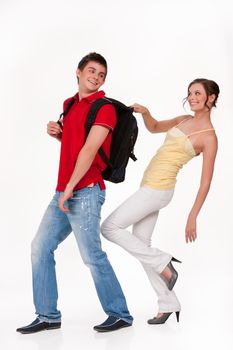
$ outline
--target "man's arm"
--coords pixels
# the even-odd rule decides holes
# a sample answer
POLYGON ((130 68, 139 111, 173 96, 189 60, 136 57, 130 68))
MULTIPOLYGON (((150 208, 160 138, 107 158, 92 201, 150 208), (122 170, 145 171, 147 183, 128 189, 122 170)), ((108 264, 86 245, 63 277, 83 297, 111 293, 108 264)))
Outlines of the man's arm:
POLYGON ((105 127, 98 125, 93 125, 88 135, 87 139, 78 156, 74 170, 68 183, 65 190, 59 200, 59 208, 64 212, 70 211, 64 207, 64 202, 70 198, 71 198, 73 194, 73 190, 76 185, 82 178, 86 173, 90 167, 99 149, 103 143, 109 133, 109 129, 105 127))

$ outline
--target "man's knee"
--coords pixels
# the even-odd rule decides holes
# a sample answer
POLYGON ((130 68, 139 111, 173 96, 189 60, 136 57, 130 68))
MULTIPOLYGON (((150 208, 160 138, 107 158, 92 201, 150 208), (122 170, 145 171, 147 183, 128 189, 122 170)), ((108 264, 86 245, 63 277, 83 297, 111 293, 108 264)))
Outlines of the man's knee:
POLYGON ((37 262, 39 261, 42 254, 41 243, 40 245, 38 239, 36 239, 36 237, 32 240, 31 245, 31 260, 33 265, 38 263, 37 262))
POLYGON ((51 256, 52 260, 54 255, 54 251, 57 247, 57 244, 51 240, 46 239, 46 240, 36 235, 32 241, 31 244, 31 258, 32 264, 36 264, 40 261, 49 259, 51 256))

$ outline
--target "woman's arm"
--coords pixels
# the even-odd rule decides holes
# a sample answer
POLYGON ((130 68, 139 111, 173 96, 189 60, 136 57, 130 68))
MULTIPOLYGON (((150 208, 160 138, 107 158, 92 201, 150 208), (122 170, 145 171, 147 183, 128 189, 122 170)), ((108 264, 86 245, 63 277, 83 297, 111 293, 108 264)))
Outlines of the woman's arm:
POLYGON ((187 115, 181 116, 176 117, 171 119, 161 121, 157 121, 156 119, 152 117, 148 109, 145 107, 136 103, 131 106, 132 108, 133 106, 134 112, 142 114, 143 119, 146 127, 150 132, 154 133, 165 132, 171 128, 178 124, 184 119, 188 117, 187 115))
POLYGON ((211 135, 207 137, 205 135, 205 141, 202 152, 203 156, 203 161, 201 178, 200 185, 197 195, 192 208, 189 214, 185 230, 185 234, 186 242, 193 242, 197 238, 196 225, 196 220, 199 213, 203 205, 209 191, 210 185, 212 180, 215 160, 217 152, 217 139, 216 135, 211 135))

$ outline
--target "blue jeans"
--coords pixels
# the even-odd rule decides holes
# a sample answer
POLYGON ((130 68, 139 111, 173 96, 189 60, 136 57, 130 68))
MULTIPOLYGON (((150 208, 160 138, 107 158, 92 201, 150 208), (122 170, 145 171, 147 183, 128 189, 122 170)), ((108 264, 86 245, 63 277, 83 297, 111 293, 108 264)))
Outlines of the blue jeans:
POLYGON ((56 322, 61 320, 61 314, 57 307, 58 291, 56 277, 54 253, 60 243, 64 241, 73 230, 78 245, 81 256, 85 265, 89 267, 93 278, 98 296, 104 311, 107 315, 119 317, 127 322, 132 323, 133 319, 128 310, 123 292, 106 254, 101 248, 100 233, 100 217, 101 207, 105 199, 105 192, 97 185, 93 187, 88 187, 74 192, 73 197, 66 203, 71 211, 64 213, 58 208, 58 202, 61 192, 56 192, 45 213, 36 235, 32 242, 32 262, 33 284, 33 294, 36 313, 41 320, 49 322, 56 322))

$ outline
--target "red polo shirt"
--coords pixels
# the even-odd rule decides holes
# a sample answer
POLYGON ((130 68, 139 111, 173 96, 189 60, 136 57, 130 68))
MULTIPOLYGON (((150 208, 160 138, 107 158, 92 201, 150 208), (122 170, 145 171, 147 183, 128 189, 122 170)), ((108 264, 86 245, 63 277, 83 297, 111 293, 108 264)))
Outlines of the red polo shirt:
MULTIPOLYGON (((58 180, 56 191, 64 191, 66 186, 69 181, 74 169, 78 155, 84 144, 85 140, 85 124, 88 113, 92 103, 97 99, 105 96, 104 91, 99 91, 89 96, 80 100, 78 94, 75 95, 75 100, 68 113, 64 118, 63 123, 63 130, 61 142, 60 163, 59 165, 58 180)), ((83 177, 75 187, 74 190, 81 189, 92 183, 99 183, 101 189, 105 189, 105 185, 102 176, 102 172, 106 167, 106 165, 98 153, 97 153, 91 166, 83 177)), ((114 129, 116 122, 116 113, 114 107, 108 104, 101 107, 97 114, 95 121, 93 125, 100 125, 106 127, 111 131, 114 129)), ((107 156, 109 156, 112 133, 110 131, 102 146, 103 149, 107 156)), ((72 99, 70 98, 64 102, 64 108, 65 110, 67 103, 72 99)))

